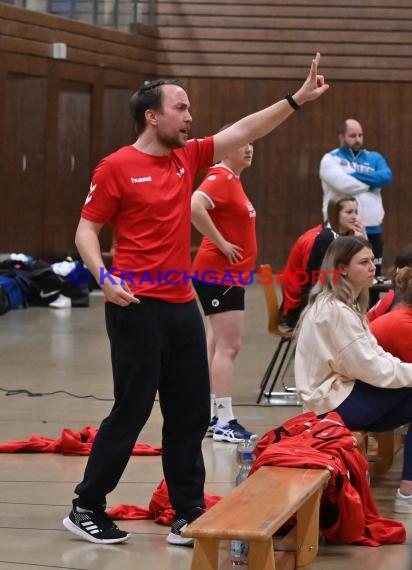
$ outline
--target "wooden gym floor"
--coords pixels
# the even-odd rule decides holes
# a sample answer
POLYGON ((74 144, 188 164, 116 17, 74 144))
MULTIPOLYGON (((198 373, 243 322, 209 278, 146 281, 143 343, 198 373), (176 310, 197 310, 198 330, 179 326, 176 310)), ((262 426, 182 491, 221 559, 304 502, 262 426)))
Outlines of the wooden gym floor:
MULTIPOLYGON (((107 341, 104 329, 102 299, 99 295, 92 295, 90 308, 68 309, 31 308, 20 311, 12 311, 0 318, 0 350, 1 356, 0 379, 0 441, 27 440, 32 433, 56 439, 65 427, 78 430, 87 425, 97 427, 111 406, 111 375, 107 341), (7 396, 5 390, 20 390, 42 393, 62 390, 80 396, 93 395, 97 398, 79 398, 62 393, 53 395, 28 397, 25 393, 7 396)), ((81 479, 86 458, 46 454, 1 454, 0 459, 0 570, 68 569, 73 570, 137 570, 144 568, 151 570, 190 570, 191 548, 166 546, 165 537, 169 529, 147 521, 120 521, 119 526, 133 533, 131 539, 123 545, 95 545, 82 541, 64 529, 61 521, 68 514, 75 484, 81 479)), ((243 345, 236 366, 235 407, 239 422, 262 435, 271 427, 300 412, 300 407, 255 405, 259 382, 274 347, 274 342, 266 332, 266 317, 262 291, 255 285, 248 289, 245 333, 243 345)), ((411 570, 409 537, 408 544, 371 548, 366 547, 322 545, 316 562, 305 568, 312 570, 411 570)), ((152 493, 162 478, 161 457, 133 457, 118 487, 109 497, 109 507, 121 503, 141 505, 147 507, 152 493)), ((207 470, 206 491, 211 494, 226 494, 232 486, 237 470, 235 456, 236 446, 205 439, 204 452, 207 470)), ((393 517, 391 506, 400 476, 400 452, 390 473, 374 480, 373 489, 383 515, 393 517)), ((160 445, 161 417, 157 403, 139 441, 153 445, 160 445)), ((225 570, 230 569, 227 546, 222 546, 222 563, 225 570)), ((398 519, 408 523, 408 517, 398 515, 398 519)), ((287 381, 294 381, 290 373, 287 381)))

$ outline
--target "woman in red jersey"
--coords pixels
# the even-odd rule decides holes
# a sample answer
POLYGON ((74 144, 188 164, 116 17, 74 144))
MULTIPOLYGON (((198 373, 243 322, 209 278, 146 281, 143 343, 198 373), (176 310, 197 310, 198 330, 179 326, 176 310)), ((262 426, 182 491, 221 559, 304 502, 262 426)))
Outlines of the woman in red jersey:
POLYGON ((240 349, 244 318, 244 306, 245 286, 253 281, 253 271, 255 266, 257 251, 255 223, 256 212, 244 191, 240 178, 241 173, 251 165, 253 154, 253 144, 247 144, 230 153, 220 162, 209 169, 206 177, 192 196, 192 223, 204 236, 192 266, 193 283, 207 320, 207 338, 208 358, 211 381, 211 420, 207 434, 215 441, 224 441, 235 443, 248 439, 256 439, 257 435, 245 429, 235 418, 232 406, 232 394, 234 375, 234 361, 240 349))

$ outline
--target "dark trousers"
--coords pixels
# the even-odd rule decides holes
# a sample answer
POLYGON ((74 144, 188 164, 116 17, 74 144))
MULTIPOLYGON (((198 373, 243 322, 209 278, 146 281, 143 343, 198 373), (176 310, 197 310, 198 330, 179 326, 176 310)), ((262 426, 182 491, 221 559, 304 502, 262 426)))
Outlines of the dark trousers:
POLYGON ((182 304, 169 303, 151 298, 140 297, 140 304, 132 304, 125 308, 110 303, 106 303, 106 324, 111 347, 115 403, 108 417, 104 419, 98 431, 86 468, 83 481, 75 489, 81 506, 97 509, 106 504, 106 495, 115 488, 128 462, 139 434, 149 417, 158 391, 161 410, 163 415, 162 446, 162 463, 171 503, 179 516, 195 507, 204 507, 204 489, 205 471, 201 447, 210 419, 210 390, 204 326, 195 301, 182 304))
MULTIPOLYGON (((353 390, 340 406, 333 410, 339 413, 347 427, 352 430, 383 431, 388 431, 403 425, 412 423, 412 388, 387 389, 373 386, 361 381, 357 380, 353 390)), ((404 451, 402 479, 412 481, 412 429, 410 424, 407 434, 404 451)))

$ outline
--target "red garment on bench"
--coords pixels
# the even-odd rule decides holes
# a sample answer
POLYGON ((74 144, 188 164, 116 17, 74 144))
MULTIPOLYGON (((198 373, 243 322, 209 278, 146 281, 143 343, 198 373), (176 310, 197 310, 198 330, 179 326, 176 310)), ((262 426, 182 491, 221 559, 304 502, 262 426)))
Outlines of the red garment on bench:
MULTIPOLYGON (((59 453, 65 455, 89 455, 91 447, 97 432, 97 429, 87 426, 76 432, 69 429, 63 429, 61 436, 56 440, 37 435, 33 435, 27 440, 20 440, 0 443, 0 453, 15 453, 19 452, 34 453, 59 453)), ((147 455, 152 456, 157 455, 161 455, 161 447, 153 447, 147 444, 143 444, 139 443, 134 446, 132 455, 147 455)))
POLYGON ((325 468, 330 470, 331 476, 321 501, 320 518, 320 527, 326 539, 330 542, 338 544, 347 544, 351 543, 370 546, 404 543, 407 534, 403 524, 394 520, 383 518, 378 512, 376 504, 366 478, 368 465, 366 460, 356 448, 356 440, 337 413, 331 412, 320 420, 312 411, 293 418, 266 433, 258 443, 255 452, 257 458, 253 466, 251 474, 263 465, 274 465, 288 467, 315 468, 325 468))

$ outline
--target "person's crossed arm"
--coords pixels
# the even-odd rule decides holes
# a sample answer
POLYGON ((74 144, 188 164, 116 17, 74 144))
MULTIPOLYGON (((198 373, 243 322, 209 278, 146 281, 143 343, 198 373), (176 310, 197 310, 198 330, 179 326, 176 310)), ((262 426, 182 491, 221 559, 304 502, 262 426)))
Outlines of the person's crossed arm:
POLYGON ((328 152, 321 158, 319 174, 321 180, 336 192, 342 193, 351 196, 355 196, 370 190, 370 185, 360 180, 355 176, 356 172, 349 173, 345 171, 343 167, 340 163, 339 159, 328 152))
POLYGON ((376 160, 373 171, 356 171, 350 174, 351 176, 368 185, 370 190, 374 190, 376 188, 382 188, 388 185, 392 182, 392 172, 388 164, 383 156, 376 152, 372 153, 376 160))

